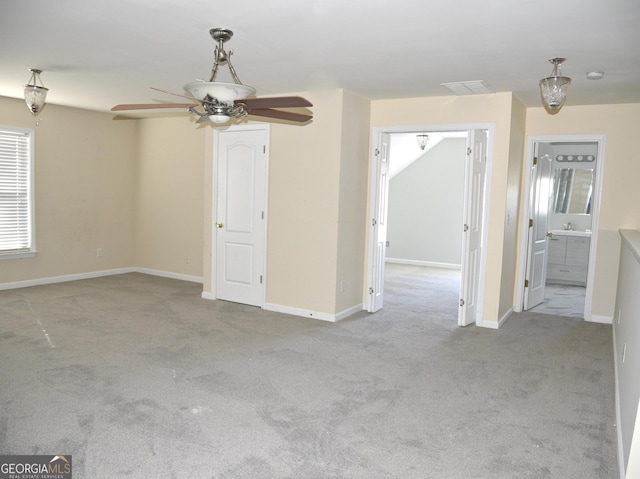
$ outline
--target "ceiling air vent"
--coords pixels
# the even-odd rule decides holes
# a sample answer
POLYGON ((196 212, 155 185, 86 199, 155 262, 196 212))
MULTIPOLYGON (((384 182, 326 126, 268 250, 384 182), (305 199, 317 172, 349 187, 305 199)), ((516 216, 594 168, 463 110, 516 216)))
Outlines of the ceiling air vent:
POLYGON ((458 95, 465 95, 480 94, 495 93, 488 88, 484 84, 482 80, 475 81, 466 81, 456 82, 442 83, 441 85, 447 88, 453 92, 458 95))

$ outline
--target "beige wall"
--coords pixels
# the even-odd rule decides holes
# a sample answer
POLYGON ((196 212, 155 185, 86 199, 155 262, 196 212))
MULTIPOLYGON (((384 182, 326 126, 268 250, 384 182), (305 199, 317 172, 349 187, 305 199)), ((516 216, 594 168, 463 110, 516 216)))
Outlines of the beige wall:
POLYGON ((0 97, 0 125, 35 129, 35 155, 36 243, 38 254, 33 258, 0 261, 0 284, 134 267, 146 269, 199 281, 203 274, 203 252, 205 129, 197 127, 185 117, 137 120, 114 119, 113 115, 51 105, 44 107, 41 124, 37 128, 23 101, 0 97), (97 248, 103 249, 103 257, 97 257, 97 248))
POLYGON ((511 93, 496 93, 496 94, 465 96, 451 96, 432 98, 416 98, 372 101, 370 127, 377 127, 411 125, 449 125, 491 123, 495 124, 495 137, 493 143, 493 162, 490 180, 490 187, 488 237, 483 319, 487 321, 497 322, 507 312, 506 305, 513 302, 513 277, 515 273, 515 263, 513 259, 513 245, 505 242, 513 242, 511 229, 516 227, 513 217, 508 219, 513 222, 506 228, 507 212, 517 211, 517 200, 514 195, 507 193, 517 187, 516 177, 518 169, 515 163, 521 152, 514 159, 514 152, 521 146, 521 140, 515 139, 515 148, 511 142, 512 127, 521 126, 522 106, 517 106, 517 101, 511 93), (502 283, 503 276, 508 278, 508 283, 503 290, 502 283), (515 115, 517 118, 512 125, 512 119, 515 115))
POLYGON ((34 119, 28 111, 24 101, 0 97, 0 125, 34 129, 35 136, 35 227, 37 255, 32 258, 0 260, 0 283, 6 283, 86 273, 132 266, 134 260, 134 169, 137 147, 137 121, 113 121, 112 115, 50 105, 43 109, 40 125, 36 127, 34 119), (97 248, 103 248, 103 257, 97 257, 97 248))
POLYGON ((342 127, 341 163, 339 183, 340 187, 339 193, 337 274, 335 282, 336 307, 334 312, 339 313, 355 307, 362 307, 365 278, 365 250, 367 227, 367 200, 370 133, 369 129, 370 101, 349 92, 344 92, 343 102, 342 127))
MULTIPOLYGON (((366 201, 369 129, 369 101, 341 90, 299 93, 313 103, 314 120, 308 125, 295 125, 272 122, 270 128, 266 295, 267 307, 283 307, 303 315, 321 313, 329 317, 349 308, 362 306, 366 201), (344 293, 340 291, 340 281, 345 283, 344 293)), ((209 133, 206 139, 204 253, 204 292, 211 293, 211 214, 213 175, 213 134, 209 133)))
MULTIPOLYGON (((606 144, 592 314, 611 317, 614 307, 619 245, 618 228, 640 229, 640 190, 636 185, 640 170, 633 148, 634 131, 640 122, 640 104, 566 107, 553 117, 540 108, 526 109, 509 93, 461 97, 420 98, 370 101, 341 90, 304 93, 314 104, 314 121, 305 127, 272 123, 270 156, 267 303, 333 315, 362 304, 365 274, 369 137, 371 127, 494 123, 493 163, 490 180, 489 240, 483 320, 498 321, 513 307, 517 259, 522 242, 517 236, 518 212, 523 193, 520 189, 527 136, 606 134, 606 144)), ((185 118, 137 120, 116 120, 110 115, 47 104, 37 129, 22 100, 0 98, 0 124, 36 130, 36 237, 38 252, 36 258, 0 261, 0 284, 128 267, 140 267, 204 280, 205 292, 210 281, 212 138, 211 127, 198 127, 185 118), (98 259, 96 248, 103 248, 104 256, 98 259)))
POLYGON ((342 91, 329 91, 303 93, 313 103, 314 118, 311 124, 304 126, 274 124, 271 129, 267 271, 267 303, 323 313, 334 313, 335 297, 340 157, 342 127, 342 91))
POLYGON ((518 285, 516 284, 518 260, 518 255, 520 250, 518 233, 520 229, 519 212, 522 200, 521 191, 521 179, 523 172, 523 164, 522 153, 525 143, 526 107, 515 97, 512 107, 509 155, 509 163, 507 177, 505 225, 502 272, 500 288, 500 295, 499 318, 503 317, 511 311, 514 306, 514 298, 518 285))
POLYGON ((527 113, 526 136, 557 135, 606 135, 602 189, 597 244, 594 287, 593 292, 592 315, 612 317, 614 309, 620 247, 619 229, 640 229, 640 189, 637 182, 640 177, 640 162, 634 148, 640 117, 640 104, 622 104, 624 105, 566 106, 556 115, 548 115, 543 108, 528 108, 527 113))
POLYGON ((203 277, 203 251, 205 164, 205 139, 208 128, 198 127, 186 117, 147 119, 139 121, 139 146, 137 154, 135 192, 135 266, 199 280, 203 277))

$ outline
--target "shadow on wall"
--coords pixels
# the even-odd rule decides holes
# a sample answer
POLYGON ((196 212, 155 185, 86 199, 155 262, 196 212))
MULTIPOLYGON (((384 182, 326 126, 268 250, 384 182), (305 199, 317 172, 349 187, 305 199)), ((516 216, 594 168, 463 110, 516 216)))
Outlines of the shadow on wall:
POLYGON ((391 262, 403 262, 460 269, 462 241, 461 227, 463 214, 464 194, 464 172, 466 157, 466 132, 464 137, 450 138, 440 138, 423 152, 418 146, 414 134, 404 135, 397 149, 392 137, 390 156, 390 171, 396 171, 395 175, 390 175, 388 215, 387 248, 387 260, 391 262), (397 164, 403 165, 404 169, 398 170, 397 164), (415 156, 417 151, 418 156, 412 160, 406 160, 415 156))

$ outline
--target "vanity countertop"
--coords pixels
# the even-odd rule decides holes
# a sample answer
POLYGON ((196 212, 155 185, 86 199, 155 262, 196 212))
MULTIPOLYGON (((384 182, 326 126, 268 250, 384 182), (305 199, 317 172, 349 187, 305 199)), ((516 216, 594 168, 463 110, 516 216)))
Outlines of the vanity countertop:
POLYGON ((591 231, 566 230, 552 230, 549 232, 556 236, 565 236, 586 237, 591 237, 591 231))

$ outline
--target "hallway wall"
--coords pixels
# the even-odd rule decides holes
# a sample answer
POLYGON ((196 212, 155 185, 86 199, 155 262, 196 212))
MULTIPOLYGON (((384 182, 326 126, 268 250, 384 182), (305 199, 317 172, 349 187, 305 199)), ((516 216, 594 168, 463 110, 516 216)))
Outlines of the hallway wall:
MULTIPOLYGON (((463 212, 464 188, 464 171, 466 155, 466 139, 461 138, 443 140, 391 179, 389 189, 388 223, 387 238, 389 245, 387 249, 387 260, 439 265, 459 268, 461 259, 462 237, 461 229, 463 212)), ((392 149, 390 163, 394 161, 392 149)))

